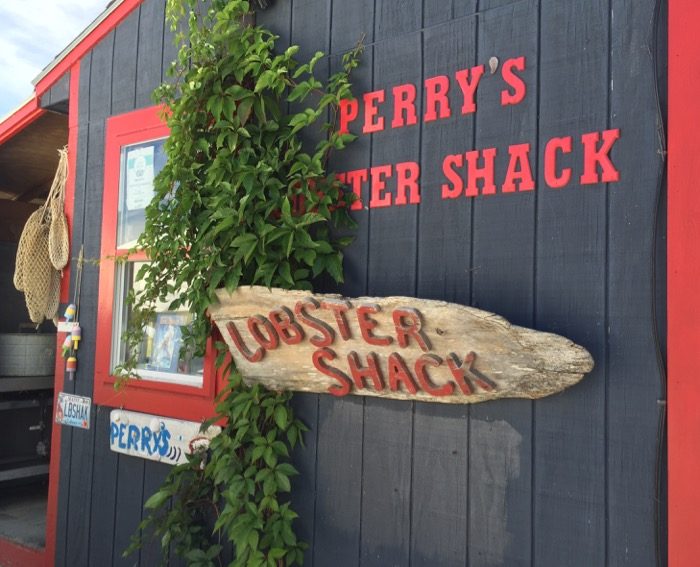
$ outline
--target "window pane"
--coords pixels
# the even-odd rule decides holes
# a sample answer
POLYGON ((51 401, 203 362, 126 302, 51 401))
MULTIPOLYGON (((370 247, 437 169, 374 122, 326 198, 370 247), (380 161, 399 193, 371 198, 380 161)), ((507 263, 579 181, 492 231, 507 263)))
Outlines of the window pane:
MULTIPOLYGON (((203 359, 181 349, 183 342, 183 329, 192 322, 192 314, 186 311, 168 311, 169 301, 156 306, 157 314, 143 325, 143 340, 138 348, 137 357, 137 370, 142 379, 170 382, 201 387, 203 383, 203 359)), ((126 346, 120 338, 127 326, 131 315, 126 299, 128 293, 133 288, 137 294, 143 289, 143 282, 134 281, 143 262, 128 262, 119 267, 117 274, 117 287, 120 288, 114 312, 121 314, 115 321, 114 337, 117 342, 111 352, 119 354, 113 362, 114 366, 124 361, 127 355, 126 346)))
POLYGON ((131 248, 145 227, 145 209, 154 196, 153 179, 164 166, 167 160, 164 149, 164 139, 122 147, 121 154, 117 240, 117 247, 123 249, 131 248))

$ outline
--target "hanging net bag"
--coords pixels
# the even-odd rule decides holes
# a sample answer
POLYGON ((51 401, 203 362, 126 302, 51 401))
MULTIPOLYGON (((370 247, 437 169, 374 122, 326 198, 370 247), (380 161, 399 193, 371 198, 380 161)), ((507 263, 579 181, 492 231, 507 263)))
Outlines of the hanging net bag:
POLYGON ((62 270, 67 264, 69 260, 69 238, 67 222, 64 211, 65 190, 68 172, 67 150, 64 148, 59 151, 59 162, 57 170, 48 199, 51 218, 48 243, 51 262, 55 270, 62 270))
POLYGON ((56 324, 60 303, 61 271, 53 269, 51 272, 52 273, 49 288, 47 303, 45 315, 46 319, 53 320, 56 324))
MULTIPOLYGON (((48 251, 49 233, 49 224, 46 222, 41 224, 39 229, 32 240, 28 243, 26 256, 24 262, 24 271, 23 275, 25 288, 25 300, 31 320, 38 324, 44 321, 48 311, 49 304, 55 301, 50 296, 52 285, 51 285, 53 274, 56 271, 51 264, 48 251)), ((54 312, 50 318, 54 318, 54 312)))
POLYGON ((45 211, 41 208, 32 213, 28 219, 20 236, 17 253, 13 281, 15 288, 19 291, 24 291, 24 263, 27 256, 29 243, 34 241, 42 225, 42 217, 45 211))
POLYGON ((67 173, 67 152, 64 148, 59 151, 59 165, 46 202, 30 216, 26 223, 20 238, 17 253, 15 271, 13 281, 16 289, 25 293, 25 300, 32 322, 39 324, 46 319, 56 319, 60 300, 61 269, 67 265, 69 258, 69 239, 66 219, 63 211, 67 173))

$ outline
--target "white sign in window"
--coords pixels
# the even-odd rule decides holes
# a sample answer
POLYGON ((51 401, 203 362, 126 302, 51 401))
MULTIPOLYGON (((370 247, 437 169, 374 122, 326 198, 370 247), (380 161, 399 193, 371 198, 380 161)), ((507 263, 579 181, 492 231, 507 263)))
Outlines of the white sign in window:
POLYGON ((139 236, 143 232, 145 225, 145 209, 154 197, 154 178, 164 166, 167 160, 164 149, 165 139, 161 139, 122 147, 121 155, 118 214, 117 249, 128 249, 134 246, 139 236))

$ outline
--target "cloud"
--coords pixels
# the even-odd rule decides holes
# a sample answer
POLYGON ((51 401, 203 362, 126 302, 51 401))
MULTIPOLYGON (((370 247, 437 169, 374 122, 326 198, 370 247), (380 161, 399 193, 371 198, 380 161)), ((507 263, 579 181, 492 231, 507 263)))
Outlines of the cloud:
POLYGON ((17 1, 9 0, 0 3, 0 118, 13 110, 30 97, 33 91, 32 80, 47 65, 86 27, 106 8, 108 0, 27 0, 17 1))

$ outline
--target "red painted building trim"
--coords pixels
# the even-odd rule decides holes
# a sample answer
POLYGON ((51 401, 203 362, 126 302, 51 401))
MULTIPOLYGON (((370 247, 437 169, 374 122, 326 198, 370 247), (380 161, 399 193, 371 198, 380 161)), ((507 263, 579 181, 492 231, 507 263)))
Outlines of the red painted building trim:
MULTIPOLYGON (((78 116, 80 69, 80 64, 78 60, 70 70, 69 97, 68 177, 66 187, 64 210, 68 221, 69 233, 72 237, 73 232, 74 204, 78 131, 78 116)), ((59 482, 60 474, 61 438, 62 426, 54 424, 52 430, 51 448, 46 526, 45 565, 53 565, 55 561, 59 482)), ((65 334, 57 333, 56 358, 54 388, 54 409, 57 402, 58 394, 63 390, 65 373, 65 360, 61 357, 62 345, 65 334)), ((71 263, 63 271, 63 276, 61 284, 61 301, 66 304, 69 296, 71 263)))
POLYGON ((13 113, 7 117, 4 121, 0 123, 0 144, 4 143, 37 119, 45 112, 39 105, 39 98, 35 96, 25 103, 13 113))
MULTIPOLYGON (((51 440, 51 455, 49 467, 49 480, 46 523, 45 548, 41 550, 27 548, 11 541, 0 538, 0 557, 2 566, 41 566, 54 564, 56 537, 57 506, 60 464, 61 426, 53 424, 51 440)), ((69 98, 68 176, 64 209, 68 220, 69 234, 72 234, 74 210, 75 175, 77 149, 78 115, 79 61, 71 68, 69 98)), ((34 97, 19 109, 0 125, 0 143, 8 140, 45 112, 38 106, 38 97, 34 97)), ((56 403, 58 393, 63 390, 64 370, 64 360, 60 355, 64 334, 57 334, 54 392, 54 408, 56 403)), ((63 271, 63 278, 61 284, 61 301, 66 303, 69 293, 70 263, 63 271)))
POLYGON ((53 561, 47 563, 47 555, 42 551, 26 547, 4 539, 0 539, 0 564, 3 567, 44 567, 49 565, 53 565, 53 561))
MULTIPOLYGON (((93 399, 95 404, 117 407, 169 417, 199 421, 214 415, 214 399, 217 387, 213 341, 209 343, 205 359, 204 380, 202 388, 144 380, 131 380, 125 387, 118 390, 114 388, 115 378, 111 375, 110 360, 111 354, 115 276, 115 262, 106 259, 100 266, 96 342, 103 347, 98 349, 95 356, 95 377, 93 399)), ((155 106, 108 118, 106 125, 101 251, 100 257, 104 259, 122 254, 116 249, 117 220, 121 151, 123 146, 169 136, 169 129, 162 119, 163 107, 155 106)), ((132 259, 145 259, 144 254, 132 255, 132 259)))
POLYGON ((51 69, 35 86, 35 91, 39 97, 42 94, 61 78, 61 76, 75 65, 80 62, 81 58, 88 52, 137 7, 144 1, 142 0, 123 0, 123 2, 86 36, 51 69))
POLYGON ((700 53, 695 22, 700 21, 700 3, 696 0, 675 0, 669 3, 668 148, 668 288, 667 292, 668 324, 668 561, 669 567, 689 567, 698 565, 700 554, 700 540, 697 536, 697 529, 700 524, 700 396, 700 294, 700 196, 697 186, 700 175, 700 106, 697 101, 700 90, 700 53))

